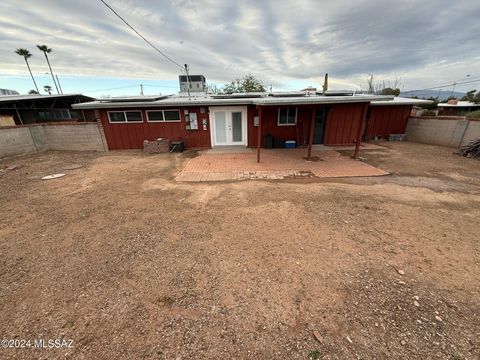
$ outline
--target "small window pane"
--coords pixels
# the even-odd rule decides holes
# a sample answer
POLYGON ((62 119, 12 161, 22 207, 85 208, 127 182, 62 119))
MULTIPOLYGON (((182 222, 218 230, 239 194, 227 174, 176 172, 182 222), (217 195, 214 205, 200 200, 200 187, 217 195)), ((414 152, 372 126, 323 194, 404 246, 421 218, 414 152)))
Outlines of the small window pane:
POLYGON ((131 121, 134 122, 138 121, 142 121, 141 114, 141 112, 125 112, 127 121, 131 121))
POLYGON ((164 114, 165 121, 180 121, 180 112, 177 110, 166 110, 165 109, 164 114))
POLYGON ((108 113, 110 121, 111 122, 125 122, 125 116, 124 112, 110 112, 108 113))
POLYGON ((147 115, 149 121, 162 121, 164 120, 163 113, 162 111, 148 111, 147 115))
POLYGON ((295 118, 296 120, 296 108, 289 108, 288 115, 288 123, 290 124, 294 124, 296 123, 295 118))
POLYGON ((288 109, 284 108, 286 109, 280 109, 279 120, 279 124, 287 124, 288 114, 288 109))

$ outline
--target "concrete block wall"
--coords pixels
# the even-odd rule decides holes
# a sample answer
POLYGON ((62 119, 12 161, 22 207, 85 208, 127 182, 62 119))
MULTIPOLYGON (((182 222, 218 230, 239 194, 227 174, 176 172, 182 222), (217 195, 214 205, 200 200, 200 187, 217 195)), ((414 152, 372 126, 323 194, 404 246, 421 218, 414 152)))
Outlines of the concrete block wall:
POLYGON ((44 127, 42 126, 31 126, 33 127, 28 127, 31 136, 36 146, 37 151, 39 152, 48 150, 48 145, 44 127))
POLYGON ((59 150, 82 151, 90 150, 91 151, 105 151, 100 132, 97 123, 92 124, 60 125, 49 125, 44 127, 47 142, 49 150, 59 150))
POLYGON ((476 119, 467 119, 464 117, 410 117, 407 124, 406 132, 407 140, 422 143, 452 147, 458 147, 465 144, 470 140, 480 138, 480 121, 476 119))
POLYGON ((476 139, 480 139, 480 119, 475 121, 470 120, 462 142, 462 145, 464 145, 471 141, 476 139))
POLYGON ((49 150, 84 151, 107 151, 106 143, 103 132, 98 123, 74 123, 70 124, 40 124, 10 127, 0 127, 0 157, 39 152, 49 150))
POLYGON ((10 156, 20 154, 26 154, 33 153, 37 152, 37 150, 29 129, 28 127, 9 127, 4 129, 0 128, 0 157, 10 156))

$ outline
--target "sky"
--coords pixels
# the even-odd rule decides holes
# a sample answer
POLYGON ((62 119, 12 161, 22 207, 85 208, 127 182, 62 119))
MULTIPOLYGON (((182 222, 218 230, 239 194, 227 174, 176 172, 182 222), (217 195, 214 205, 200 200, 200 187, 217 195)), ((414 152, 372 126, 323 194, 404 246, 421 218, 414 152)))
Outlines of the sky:
MULTIPOLYGON (((277 0, 245 0, 239 1, 217 0, 106 0, 115 10, 152 43, 179 64, 189 64, 191 74, 204 74, 208 83, 220 85, 251 72, 273 90, 298 90, 307 86, 321 87, 325 73, 329 74, 330 89, 366 89, 369 75, 374 74, 374 81, 390 84, 398 78, 402 90, 413 90, 466 81, 470 83, 456 85, 455 90, 464 91, 480 87, 480 39, 480 0, 465 1, 439 0, 434 1, 336 0, 289 1, 277 0)), ((43 54, 35 47, 44 43, 54 50, 49 56, 54 72, 58 75, 64 93, 82 93, 96 97, 130 95, 138 95, 142 83, 146 95, 177 93, 180 68, 160 55, 150 47, 98 0, 2 0, 0 4, 0 88, 14 89, 24 94, 34 87, 23 58, 13 52, 18 48, 28 48, 33 55, 29 61, 34 75, 41 90, 45 84, 54 87, 43 54)))

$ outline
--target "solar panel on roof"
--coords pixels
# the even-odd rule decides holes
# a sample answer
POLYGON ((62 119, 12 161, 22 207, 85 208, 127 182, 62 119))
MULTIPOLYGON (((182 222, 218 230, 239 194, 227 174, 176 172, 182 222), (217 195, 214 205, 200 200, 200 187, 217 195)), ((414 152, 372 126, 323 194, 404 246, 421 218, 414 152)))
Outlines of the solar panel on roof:
POLYGON ((139 102, 152 101, 161 100, 166 98, 169 96, 141 96, 139 97, 121 97, 109 98, 99 99, 99 101, 104 102, 139 102))
POLYGON ((284 92, 272 92, 268 95, 270 96, 277 97, 301 97, 305 96, 305 92, 301 91, 289 91, 291 92, 286 91, 284 92))
MULTIPOLYGON (((334 90, 332 91, 327 91, 324 95, 327 96, 353 96, 354 92, 351 90, 340 90, 336 91, 334 90)), ((323 95, 323 93, 319 92, 316 94, 323 95)))
POLYGON ((211 97, 215 99, 220 99, 239 98, 257 98, 262 97, 266 94, 265 93, 257 92, 253 92, 249 93, 233 93, 227 94, 229 93, 223 94, 212 94, 211 97))

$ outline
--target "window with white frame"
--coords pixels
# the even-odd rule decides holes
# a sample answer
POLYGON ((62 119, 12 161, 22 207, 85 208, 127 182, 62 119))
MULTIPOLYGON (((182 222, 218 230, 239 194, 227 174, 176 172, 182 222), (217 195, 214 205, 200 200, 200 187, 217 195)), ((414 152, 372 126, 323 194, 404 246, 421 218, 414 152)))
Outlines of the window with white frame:
POLYGON ((279 109, 278 114, 278 125, 281 126, 294 125, 296 124, 297 116, 297 108, 291 107, 287 108, 283 108, 279 109))
POLYGON ((108 114, 109 122, 112 123, 139 123, 143 122, 141 111, 109 111, 108 114))
POLYGON ((176 110, 155 110, 147 111, 147 121, 150 122, 180 122, 181 118, 180 111, 175 109, 176 110))

